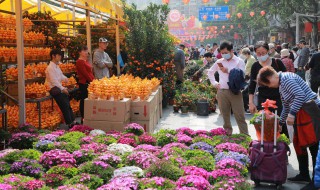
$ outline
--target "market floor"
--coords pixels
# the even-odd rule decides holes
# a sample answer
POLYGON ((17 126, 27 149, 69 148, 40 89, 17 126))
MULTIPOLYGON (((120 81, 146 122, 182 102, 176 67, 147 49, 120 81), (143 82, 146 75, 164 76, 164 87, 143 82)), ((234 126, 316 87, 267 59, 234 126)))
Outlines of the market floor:
MULTIPOLYGON (((163 116, 160 121, 156 127, 155 131, 165 128, 172 129, 177 129, 181 127, 189 127, 195 130, 210 130, 214 128, 222 127, 223 123, 222 115, 221 117, 218 110, 217 113, 213 113, 206 117, 198 116, 194 113, 183 114, 179 113, 173 113, 173 109, 172 106, 168 106, 167 108, 163 109, 163 116)), ((290 157, 289 155, 288 176, 289 177, 295 176, 298 172, 298 165, 295 152, 292 144, 291 143, 290 148, 292 152, 290 157)), ((283 190, 298 190, 304 186, 304 184, 297 184, 288 182, 283 185, 283 190)), ((260 187, 254 189, 256 190, 264 190, 275 189, 275 185, 264 185, 260 187)), ((232 118, 233 133, 239 133, 239 130, 236 124, 234 117, 230 117, 232 118)), ((256 140, 255 130, 253 126, 249 125, 249 132, 252 138, 256 140)), ((246 115, 246 120, 248 124, 250 119, 251 119, 252 115, 246 115)), ((312 163, 310 158, 309 163, 312 163)), ((310 165, 310 172, 312 169, 310 165)))

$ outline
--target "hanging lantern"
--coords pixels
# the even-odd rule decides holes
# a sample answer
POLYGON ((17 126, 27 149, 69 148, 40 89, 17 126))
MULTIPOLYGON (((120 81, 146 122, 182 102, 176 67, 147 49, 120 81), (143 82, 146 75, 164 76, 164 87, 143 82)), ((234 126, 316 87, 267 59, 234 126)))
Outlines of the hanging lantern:
POLYGON ((235 27, 232 25, 230 25, 230 28, 233 29, 235 27))
POLYGON ((219 29, 217 28, 219 27, 215 26, 215 30, 219 29))
POLYGON ((169 1, 171 0, 162 0, 162 3, 165 4, 169 4, 169 1))
POLYGON ((189 0, 183 0, 184 5, 185 4, 187 4, 191 1, 189 0))
POLYGON ((267 13, 264 11, 262 11, 260 12, 261 16, 263 16, 267 13))
POLYGON ((241 13, 237 13, 237 17, 240 18, 242 17, 242 14, 241 13))
POLYGON ((225 26, 223 24, 222 29, 225 29, 225 26))
POLYGON ((241 24, 238 24, 238 28, 241 28, 241 24))
POLYGON ((202 17, 204 21, 206 21, 208 16, 207 15, 203 15, 203 17, 202 17))
POLYGON ((203 35, 206 33, 203 31, 202 34, 203 35))
POLYGON ((228 19, 232 16, 229 14, 230 13, 226 14, 226 18, 228 19))
POLYGON ((256 14, 253 12, 254 11, 250 12, 250 16, 252 17, 256 14))
POLYGON ((214 15, 214 18, 217 19, 219 18, 219 15, 214 15))
POLYGON ((205 3, 208 3, 210 1, 208 0, 202 0, 204 4, 205 3))
POLYGON ((227 30, 228 34, 230 31, 231 30, 227 30))
POLYGON ((224 1, 226 5, 229 1, 230 0, 224 0, 224 1))
POLYGON ((206 27, 206 30, 210 30, 210 28, 208 27, 206 27))

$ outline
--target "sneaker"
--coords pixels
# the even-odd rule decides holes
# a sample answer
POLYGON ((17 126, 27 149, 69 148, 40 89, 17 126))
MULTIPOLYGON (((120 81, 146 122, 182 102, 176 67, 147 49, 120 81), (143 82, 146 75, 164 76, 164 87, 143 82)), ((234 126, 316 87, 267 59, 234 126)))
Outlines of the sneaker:
POLYGON ((317 190, 317 189, 314 184, 314 182, 310 182, 309 184, 300 189, 301 190, 317 190))
POLYGON ((310 176, 305 176, 301 174, 299 174, 294 177, 288 178, 289 181, 296 182, 309 182, 307 183, 311 182, 310 176))

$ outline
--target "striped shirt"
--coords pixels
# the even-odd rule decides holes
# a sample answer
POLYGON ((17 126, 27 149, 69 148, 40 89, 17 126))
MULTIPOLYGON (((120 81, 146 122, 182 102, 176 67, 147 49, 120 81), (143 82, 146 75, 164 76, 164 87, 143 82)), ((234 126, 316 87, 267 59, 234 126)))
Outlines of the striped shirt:
POLYGON ((315 100, 316 104, 320 106, 320 99, 317 98, 317 94, 313 92, 304 80, 299 76, 293 73, 289 72, 284 72, 286 73, 279 72, 279 76, 280 82, 279 90, 283 105, 283 109, 281 114, 280 123, 284 124, 289 113, 294 116, 296 115, 296 114, 304 104, 310 100, 315 100))

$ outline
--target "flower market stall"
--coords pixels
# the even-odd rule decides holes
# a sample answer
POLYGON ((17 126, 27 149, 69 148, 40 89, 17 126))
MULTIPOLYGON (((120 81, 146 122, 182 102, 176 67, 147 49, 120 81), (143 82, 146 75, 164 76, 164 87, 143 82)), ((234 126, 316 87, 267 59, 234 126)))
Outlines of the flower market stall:
POLYGON ((117 189, 121 190, 130 189, 144 189, 211 190, 215 189, 228 190, 247 190, 252 189, 252 184, 247 180, 249 159, 247 151, 251 140, 248 136, 239 134, 227 136, 223 128, 219 128, 208 131, 199 130, 195 131, 186 127, 175 130, 163 129, 152 135, 145 132, 142 126, 132 123, 126 126, 124 132, 95 130, 87 126, 78 125, 67 131, 57 131, 39 130, 29 125, 21 125, 12 136, 9 141, 10 149, 0 151, 0 188, 5 190, 21 188, 28 190, 49 189, 67 190, 72 189, 95 189, 104 190, 117 189))

